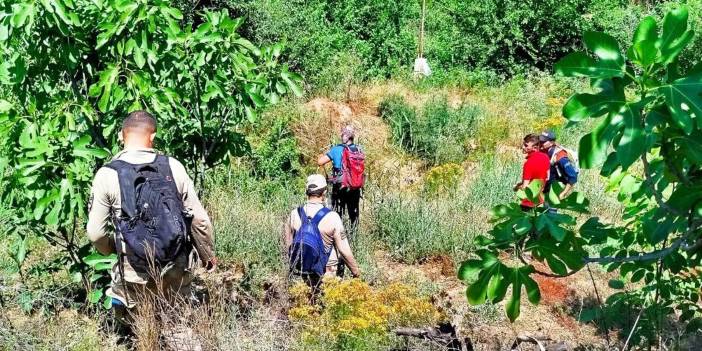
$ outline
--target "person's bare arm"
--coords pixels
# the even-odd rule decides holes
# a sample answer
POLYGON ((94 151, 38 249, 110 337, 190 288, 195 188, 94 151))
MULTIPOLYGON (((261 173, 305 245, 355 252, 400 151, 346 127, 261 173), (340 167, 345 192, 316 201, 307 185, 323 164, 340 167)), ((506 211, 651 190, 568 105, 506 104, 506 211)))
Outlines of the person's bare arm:
POLYGON ((354 277, 360 277, 360 269, 357 262, 354 257, 350 246, 348 240, 343 233, 343 230, 335 230, 334 235, 334 244, 339 254, 343 259, 347 265, 350 269, 354 277))
POLYGON ((288 220, 285 221, 283 231, 283 241, 284 245, 285 253, 289 252, 290 246, 292 245, 293 235, 293 230, 291 222, 293 217, 293 213, 292 211, 288 219, 288 220))
POLYGON ((115 199, 109 194, 110 188, 109 183, 113 175, 116 182, 116 174, 112 175, 108 169, 101 168, 96 174, 91 189, 90 201, 88 205, 89 209, 87 227, 87 233, 89 239, 98 252, 104 255, 108 255, 116 252, 115 247, 114 234, 112 230, 112 203, 115 199))
POLYGON ((320 155, 318 159, 318 166, 322 167, 328 163, 332 161, 331 160, 328 155, 324 154, 322 155, 320 155))
POLYGON ((518 190, 527 188, 530 182, 530 180, 522 180, 522 181, 516 184, 513 189, 514 191, 518 191, 518 190))
POLYGON ((566 184, 563 190, 559 195, 559 199, 562 200, 566 198, 572 191, 574 186, 572 185, 574 184, 567 183, 566 184))
POLYGON ((214 239, 213 226, 207 212, 199 199, 193 183, 182 165, 178 162, 171 161, 170 163, 174 178, 180 179, 181 183, 179 187, 181 188, 184 209, 192 215, 191 234, 195 248, 205 268, 210 271, 214 270, 217 262, 214 246, 214 239))

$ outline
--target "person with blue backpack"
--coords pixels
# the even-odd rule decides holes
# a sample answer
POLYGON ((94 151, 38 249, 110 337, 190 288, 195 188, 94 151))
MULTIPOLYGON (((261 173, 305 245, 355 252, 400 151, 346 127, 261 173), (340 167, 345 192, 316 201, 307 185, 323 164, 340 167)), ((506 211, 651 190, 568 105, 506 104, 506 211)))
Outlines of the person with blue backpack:
POLYGON ((345 232, 342 220, 338 214, 325 206, 325 197, 327 190, 327 183, 325 177, 319 174, 313 174, 306 179, 306 191, 307 200, 304 204, 292 210, 284 226, 284 242, 289 261, 291 275, 301 276, 310 286, 317 287, 325 274, 334 275, 338 264, 346 263, 354 277, 360 277, 360 269, 354 257, 345 232))
POLYGON ((547 130, 539 134, 540 150, 548 155, 550 162, 550 170, 548 179, 544 190, 544 194, 548 194, 552 186, 557 182, 563 184, 563 189, 557 194, 559 199, 563 200, 573 191, 574 187, 578 180, 579 171, 577 153, 556 143, 556 136, 553 131, 547 130))
POLYGON ((192 272, 198 263, 208 271, 214 270, 217 261, 214 252, 212 224, 183 165, 175 159, 158 153, 153 147, 157 126, 155 118, 145 111, 136 111, 129 114, 123 122, 119 137, 125 147, 97 171, 92 184, 87 225, 87 234, 95 249, 103 255, 117 254, 117 261, 111 271, 112 283, 106 294, 111 298, 116 318, 129 328, 130 315, 145 293, 162 293, 167 296, 190 296, 190 285, 193 279, 192 272))

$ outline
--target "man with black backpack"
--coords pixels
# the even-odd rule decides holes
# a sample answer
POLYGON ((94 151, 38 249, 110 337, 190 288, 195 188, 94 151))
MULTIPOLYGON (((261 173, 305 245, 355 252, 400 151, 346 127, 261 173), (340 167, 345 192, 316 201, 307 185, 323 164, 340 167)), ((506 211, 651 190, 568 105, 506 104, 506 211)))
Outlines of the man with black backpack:
POLYGON ((345 232, 342 220, 338 214, 325 206, 325 197, 327 189, 327 183, 325 177, 319 174, 315 174, 308 177, 306 183, 306 190, 307 200, 305 204, 292 210, 284 226, 284 238, 285 248, 289 258, 291 274, 302 276, 311 286, 315 287, 319 284, 321 277, 328 273, 333 274, 338 265, 348 265, 354 277, 360 276, 360 270, 354 257, 345 232))
POLYGON ((210 271, 215 268, 216 258, 214 253, 212 224, 196 193, 193 183, 182 164, 173 158, 159 154, 152 148, 156 130, 156 119, 145 111, 136 111, 129 114, 123 122, 119 137, 125 148, 113 157, 112 161, 98 170, 92 183, 87 231, 90 240, 99 252, 106 255, 116 253, 119 259, 112 270, 112 283, 106 294, 111 298, 118 319, 124 322, 129 320, 128 312, 137 305, 140 295, 144 293, 163 293, 168 296, 181 295, 188 296, 193 271, 197 262, 210 271))
POLYGON ((341 139, 342 143, 334 146, 325 154, 320 156, 318 160, 318 166, 323 167, 328 163, 332 162, 332 175, 329 180, 332 184, 331 201, 332 208, 342 217, 347 211, 348 213, 351 230, 356 228, 359 216, 359 206, 361 195, 361 190, 364 184, 365 176, 365 156, 360 147, 354 143, 355 135, 355 131, 353 127, 349 125, 343 128, 341 132, 341 139))

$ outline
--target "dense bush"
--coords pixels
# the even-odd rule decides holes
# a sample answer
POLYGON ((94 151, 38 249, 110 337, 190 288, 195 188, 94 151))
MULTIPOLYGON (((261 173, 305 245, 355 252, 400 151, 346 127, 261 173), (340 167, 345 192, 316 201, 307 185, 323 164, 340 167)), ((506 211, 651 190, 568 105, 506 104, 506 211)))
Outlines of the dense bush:
POLYGON ((430 256, 447 254, 458 255, 469 252, 473 245, 474 232, 470 229, 475 218, 455 207, 452 201, 434 201, 426 199, 406 196, 399 196, 385 195, 380 203, 376 204, 372 211, 374 227, 372 233, 375 238, 379 239, 394 258, 409 263, 415 263, 430 256))
MULTIPOLYGON (((700 27, 701 0, 658 1, 600 0, 478 0, 474 1, 444 0, 440 2, 428 2, 425 29, 425 54, 435 74, 452 82, 456 72, 477 70, 494 74, 481 74, 488 80, 496 74, 508 76, 536 69, 548 71, 552 64, 568 52, 581 47, 577 35, 586 30, 602 30, 612 33, 619 41, 631 39, 638 18, 650 13, 662 18, 662 13, 673 5, 684 1, 690 6, 692 22, 700 27)), ((314 88, 330 89, 339 82, 326 78, 334 61, 352 52, 357 55, 366 78, 385 77, 402 72, 410 72, 412 63, 418 52, 421 1, 344 0, 331 2, 323 0, 306 1, 250 0, 238 2, 222 0, 216 3, 220 6, 226 4, 239 14, 248 17, 243 29, 246 35, 261 44, 281 41, 286 42, 288 56, 296 69, 304 72, 308 82, 314 88)), ((689 50, 702 49, 702 39, 697 38, 689 50)), ((472 81, 476 76, 467 76, 472 81)))
POLYGON ((418 7, 415 2, 401 1, 394 2, 359 0, 348 0, 331 2, 319 0, 309 1, 256 0, 229 3, 233 10, 249 18, 243 30, 257 42, 286 42, 291 65, 304 71, 307 82, 316 87, 326 88, 337 83, 333 81, 325 81, 322 72, 344 52, 353 52, 357 54, 368 75, 374 77, 388 76, 397 69, 410 65, 415 53, 416 39, 416 15, 418 7))
POLYGON ((256 178, 278 179, 298 176, 301 169, 300 161, 301 157, 296 139, 290 128, 290 123, 295 119, 300 117, 296 107, 288 105, 282 105, 264 114, 259 124, 254 126, 247 139, 251 147, 246 159, 250 161, 249 168, 256 178))
POLYGON ((390 96, 381 102, 378 109, 381 117, 389 123, 391 128, 393 141, 408 151, 422 157, 433 164, 454 163, 459 163, 463 161, 470 150, 470 139, 474 136, 476 123, 481 115, 480 110, 475 106, 463 104, 456 108, 451 107, 445 97, 431 100, 419 111, 408 105, 402 97, 396 96, 390 96))

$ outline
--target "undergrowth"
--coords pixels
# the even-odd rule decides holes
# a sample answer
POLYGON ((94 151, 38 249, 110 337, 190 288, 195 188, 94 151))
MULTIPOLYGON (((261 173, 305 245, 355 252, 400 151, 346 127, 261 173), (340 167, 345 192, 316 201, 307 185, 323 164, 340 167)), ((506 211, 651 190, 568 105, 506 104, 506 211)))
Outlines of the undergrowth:
POLYGON ((404 98, 396 95, 392 95, 382 100, 378 108, 378 113, 390 125, 393 141, 407 151, 417 155, 436 165, 446 163, 459 163, 463 161, 471 150, 470 141, 474 136, 476 124, 481 117, 481 111, 476 105, 462 104, 456 107, 451 106, 446 97, 437 97, 431 100, 420 109, 416 109, 407 103, 404 98))

